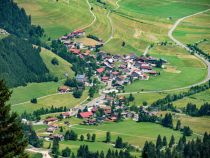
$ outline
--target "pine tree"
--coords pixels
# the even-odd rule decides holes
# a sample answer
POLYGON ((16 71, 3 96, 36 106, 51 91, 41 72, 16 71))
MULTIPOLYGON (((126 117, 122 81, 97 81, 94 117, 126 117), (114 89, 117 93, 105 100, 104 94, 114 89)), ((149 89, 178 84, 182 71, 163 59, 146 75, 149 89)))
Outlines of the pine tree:
POLYGON ((52 152, 53 154, 58 155, 59 151, 59 138, 55 138, 53 139, 52 152))
POLYGON ((115 143, 115 147, 118 148, 123 148, 123 143, 122 138, 118 136, 115 143))
POLYGON ((62 151, 62 156, 65 157, 70 157, 71 153, 71 149, 68 147, 67 147, 63 150, 62 151))
POLYGON ((99 157, 101 158, 105 158, 104 152, 102 150, 99 157))
POLYGON ((87 135, 87 140, 90 141, 90 138, 91 136, 89 132, 87 135))
POLYGON ((111 134, 112 133, 108 132, 106 134, 106 141, 107 143, 111 141, 111 134))
POLYGON ((81 135, 80 137, 80 141, 84 141, 84 135, 81 135))
POLYGON ((169 144, 170 149, 175 143, 175 139, 173 135, 172 134, 169 144))
POLYGON ((158 135, 156 143, 156 148, 158 149, 162 148, 163 145, 162 140, 160 135, 158 135))
POLYGON ((24 153, 24 151, 27 145, 27 140, 24 136, 24 134, 22 130, 21 123, 20 119, 19 119, 17 114, 13 112, 10 112, 10 105, 6 105, 6 102, 8 102, 11 95, 11 93, 8 89, 5 84, 1 79, 0 82, 0 157, 2 158, 19 157, 24 158, 28 156, 24 153))
POLYGON ((163 138, 163 146, 167 146, 167 139, 165 135, 163 138))
POLYGON ((96 136, 96 134, 93 134, 91 138, 92 142, 95 142, 96 136))
POLYGON ((181 128, 181 122, 182 121, 178 120, 176 126, 176 130, 180 130, 181 128))

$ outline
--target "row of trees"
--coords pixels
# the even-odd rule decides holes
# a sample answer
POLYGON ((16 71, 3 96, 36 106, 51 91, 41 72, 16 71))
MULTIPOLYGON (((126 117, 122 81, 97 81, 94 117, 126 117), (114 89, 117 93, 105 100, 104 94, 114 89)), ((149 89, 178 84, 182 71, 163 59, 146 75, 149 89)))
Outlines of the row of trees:
POLYGON ((191 50, 192 52, 203 56, 209 61, 210 61, 210 55, 206 52, 205 52, 198 47, 197 44, 189 44, 187 45, 191 50))
POLYGON ((208 83, 203 85, 192 87, 186 92, 183 92, 179 94, 168 95, 164 98, 158 100, 151 104, 151 108, 155 107, 156 108, 165 108, 165 105, 171 103, 171 102, 179 100, 184 98, 185 97, 190 96, 197 93, 204 91, 210 88, 210 80, 208 83))
POLYGON ((43 107, 37 110, 36 110, 32 113, 27 113, 25 110, 24 113, 22 113, 20 117, 23 119, 25 119, 31 121, 39 121, 41 119, 41 115, 52 113, 61 112, 66 112, 68 110, 66 106, 62 107, 57 107, 51 106, 51 108, 43 108, 43 107))
POLYGON ((184 111, 186 114, 193 116, 209 116, 210 114, 210 105, 209 103, 205 103, 199 108, 196 107, 196 104, 188 103, 184 111))
POLYGON ((142 152, 142 157, 145 158, 163 158, 161 157, 168 158, 191 158, 195 157, 200 158, 208 158, 210 153, 210 149, 209 151, 210 145, 210 135, 206 133, 205 132, 203 139, 197 138, 196 140, 192 140, 187 142, 185 136, 181 137, 178 142, 178 144, 175 144, 175 139, 173 136, 171 137, 169 145, 167 145, 167 140, 165 136, 163 139, 163 141, 159 135, 156 142, 156 144, 146 141, 142 152))

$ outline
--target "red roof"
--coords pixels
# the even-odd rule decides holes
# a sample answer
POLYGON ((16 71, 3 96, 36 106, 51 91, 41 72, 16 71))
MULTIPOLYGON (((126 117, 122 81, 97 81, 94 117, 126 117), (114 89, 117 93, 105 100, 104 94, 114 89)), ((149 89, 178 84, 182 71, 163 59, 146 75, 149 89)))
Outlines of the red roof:
POLYGON ((102 68, 97 69, 98 74, 99 73, 101 73, 106 69, 102 67, 102 68))
POLYGON ((85 31, 83 30, 77 30, 72 33, 74 34, 83 33, 85 31))
POLYGON ((116 75, 120 73, 116 71, 115 71, 111 73, 114 75, 116 75))
POLYGON ((145 65, 141 66, 141 69, 151 69, 151 67, 146 65, 144 66, 145 65))
POLYGON ((109 77, 105 76, 104 76, 101 78, 103 81, 108 80, 109 80, 109 77))
POLYGON ((80 54, 80 50, 78 49, 70 49, 70 53, 71 52, 75 54, 80 54))
POLYGON ((51 122, 59 120, 56 118, 48 118, 44 120, 46 121, 44 122, 51 122))
POLYGON ((70 112, 65 112, 61 114, 64 116, 70 116, 70 112))
POLYGON ((94 114, 91 112, 81 112, 80 115, 82 118, 88 118, 92 116, 94 114))

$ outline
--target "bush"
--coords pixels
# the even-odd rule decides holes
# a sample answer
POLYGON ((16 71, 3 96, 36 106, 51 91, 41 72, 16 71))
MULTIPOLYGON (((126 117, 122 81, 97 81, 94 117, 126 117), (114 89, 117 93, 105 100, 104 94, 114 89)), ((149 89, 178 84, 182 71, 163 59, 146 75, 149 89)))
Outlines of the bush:
POLYGON ((82 91, 80 90, 76 90, 73 92, 73 96, 76 98, 81 98, 82 94, 82 91))
POLYGON ((31 103, 36 104, 37 102, 37 98, 33 98, 32 100, 31 98, 31 103))
POLYGON ((54 57, 51 61, 52 64, 55 65, 59 65, 59 63, 58 59, 54 57))

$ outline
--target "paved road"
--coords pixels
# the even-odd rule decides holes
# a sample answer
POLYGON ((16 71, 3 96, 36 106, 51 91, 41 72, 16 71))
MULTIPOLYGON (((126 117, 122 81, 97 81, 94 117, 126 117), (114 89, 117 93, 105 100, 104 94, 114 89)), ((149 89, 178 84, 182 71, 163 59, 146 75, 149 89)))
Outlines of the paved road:
MULTIPOLYGON (((182 18, 178 19, 169 31, 168 34, 169 38, 173 41, 179 46, 187 50, 187 51, 191 52, 191 51, 185 44, 178 40, 173 36, 173 33, 179 24, 184 20, 191 17, 204 13, 208 11, 210 11, 210 9, 208 9, 203 11, 187 16, 186 16, 182 18)), ((196 86, 204 83, 208 81, 209 79, 210 81, 210 62, 205 59, 201 56, 197 54, 195 54, 196 57, 200 59, 205 63, 208 68, 208 74, 206 78, 206 79, 201 82, 191 85, 192 86, 196 86)))
POLYGON ((49 152, 50 151, 39 148, 29 148, 31 149, 26 149, 27 151, 37 153, 41 153, 43 156, 43 158, 51 158, 50 154, 49 156, 49 152))

